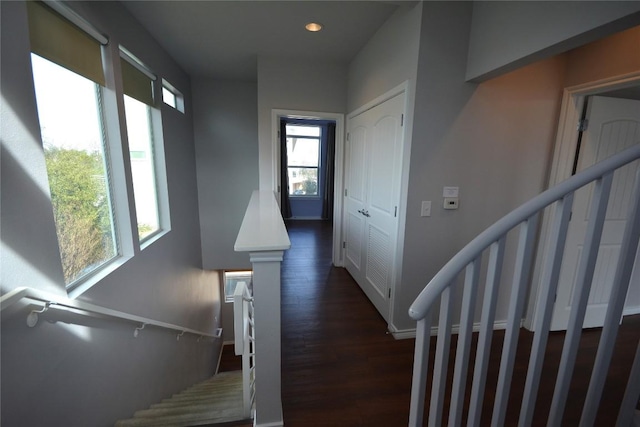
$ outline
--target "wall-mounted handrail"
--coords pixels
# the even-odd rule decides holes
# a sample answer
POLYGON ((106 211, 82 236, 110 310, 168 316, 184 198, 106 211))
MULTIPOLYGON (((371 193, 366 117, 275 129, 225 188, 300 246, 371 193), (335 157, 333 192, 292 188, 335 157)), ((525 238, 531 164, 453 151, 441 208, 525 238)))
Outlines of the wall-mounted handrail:
MULTIPOLYGON (((221 329, 216 330, 215 335, 205 332, 143 317, 111 309, 82 301, 70 299, 62 296, 28 287, 19 287, 0 297, 0 312, 24 299, 38 301, 44 303, 45 307, 70 309, 92 317, 109 317, 134 323, 140 326, 135 329, 139 331, 146 327, 154 327, 176 331, 179 335, 190 334, 201 337, 214 338, 220 338, 221 334, 221 329)), ((29 326, 34 326, 37 321, 37 313, 34 309, 29 315, 29 326), (32 314, 36 315, 35 319, 32 314)))

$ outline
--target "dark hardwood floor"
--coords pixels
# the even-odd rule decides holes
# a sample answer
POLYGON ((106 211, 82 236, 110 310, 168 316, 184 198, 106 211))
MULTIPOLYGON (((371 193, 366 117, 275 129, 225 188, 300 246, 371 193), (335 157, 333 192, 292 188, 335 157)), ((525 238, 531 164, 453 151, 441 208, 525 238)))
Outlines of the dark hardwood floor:
MULTIPOLYGON (((291 221, 287 224, 292 246, 286 253, 282 268, 282 396, 285 426, 407 426, 408 418, 414 340, 395 340, 387 332, 386 323, 346 271, 331 265, 332 225, 319 221, 291 221)), ((621 399, 640 334, 640 316, 629 316, 624 318, 596 426, 614 426, 618 405, 621 399)), ((577 426, 599 337, 599 329, 584 331, 576 369, 562 426, 577 426)), ((551 333, 533 425, 544 425, 551 400, 556 372, 561 353, 564 333, 551 333)), ((506 422, 507 426, 516 425, 533 334, 522 329, 506 422)), ((503 333, 497 330, 494 335, 482 425, 488 425, 497 376, 503 333)), ((240 361, 233 354, 232 347, 228 345, 222 355, 221 370, 239 369, 240 361)), ((435 349, 435 337, 430 348, 435 349)))

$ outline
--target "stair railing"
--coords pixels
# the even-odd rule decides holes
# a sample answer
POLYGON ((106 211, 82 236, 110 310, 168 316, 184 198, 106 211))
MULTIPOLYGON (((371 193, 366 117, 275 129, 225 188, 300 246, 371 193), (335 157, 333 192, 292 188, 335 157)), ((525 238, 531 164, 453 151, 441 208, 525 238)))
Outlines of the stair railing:
POLYGON ((33 288, 25 287, 18 287, 0 297, 0 312, 23 300, 30 301, 42 307, 38 310, 32 309, 27 316, 26 322, 29 327, 36 327, 40 315, 48 311, 61 310, 72 312, 79 315, 98 318, 106 318, 129 322, 136 326, 133 333, 136 338, 142 330, 156 328, 167 330, 177 334, 177 341, 186 334, 194 335, 201 339, 219 339, 222 335, 222 328, 217 328, 214 334, 151 319, 127 313, 59 295, 33 288))
POLYGON ((246 419, 253 418, 253 412, 255 397, 255 357, 254 344, 255 340, 254 327, 254 313, 253 298, 248 287, 245 282, 238 282, 234 295, 234 324, 235 346, 235 355, 242 355, 243 399, 243 415, 246 419))
MULTIPOLYGON (((448 411, 448 426, 465 424, 462 420, 473 327, 474 311, 478 290, 482 256, 488 248, 489 257, 467 419, 466 426, 479 426, 482 411, 486 381, 493 328, 507 233, 518 227, 519 231, 506 327, 491 421, 491 426, 504 426, 515 356, 527 292, 540 213, 550 205, 555 204, 551 225, 549 249, 544 260, 534 326, 534 334, 518 423, 520 427, 531 426, 543 363, 574 194, 582 186, 595 182, 590 208, 590 218, 577 273, 577 285, 572 298, 570 316, 547 425, 556 426, 561 424, 577 353, 614 173, 618 169, 640 158, 640 143, 577 174, 520 206, 487 229, 456 254, 431 280, 410 307, 409 315, 417 321, 409 426, 422 426, 425 405, 432 312, 440 299, 437 341, 428 415, 428 426, 443 426, 443 416, 452 327, 453 293, 459 274, 465 269, 459 331, 448 411)), ((581 426, 590 426, 594 424, 623 310, 640 237, 640 168, 636 175, 621 247, 604 324, 588 390, 581 417, 581 426)), ((618 422, 631 419, 640 394, 640 346, 619 414, 618 422)))

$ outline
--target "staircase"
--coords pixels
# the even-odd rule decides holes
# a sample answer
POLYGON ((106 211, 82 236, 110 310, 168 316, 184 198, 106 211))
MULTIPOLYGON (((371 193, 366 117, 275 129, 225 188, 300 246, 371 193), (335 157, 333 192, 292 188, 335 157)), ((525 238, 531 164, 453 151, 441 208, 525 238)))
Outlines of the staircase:
MULTIPOLYGON (((565 407, 572 397, 570 388, 576 366, 576 360, 604 227, 615 171, 618 178, 623 171, 635 183, 627 185, 627 213, 618 256, 610 284, 609 299, 579 425, 583 427, 595 425, 632 276, 640 239, 640 170, 636 161, 640 160, 640 142, 580 172, 522 205, 488 228, 455 255, 431 280, 410 307, 409 314, 417 323, 409 427, 421 427, 426 414, 429 426, 479 426, 482 420, 491 415, 491 426, 504 426, 508 406, 520 407, 518 427, 534 426, 534 415, 548 339, 575 193, 584 186, 591 184, 588 222, 577 269, 575 285, 569 307, 569 319, 551 401, 546 426, 562 426, 565 407), (544 214, 549 222, 548 248, 540 260, 541 267, 533 325, 534 335, 529 355, 529 364, 526 372, 514 370, 514 363, 534 259, 539 218, 544 214), (508 311, 496 388, 487 379, 496 309, 501 289, 504 293, 500 303, 508 311), (515 376, 525 378, 524 389, 520 403, 509 392, 515 376), (475 318, 480 318, 480 330, 474 352, 470 351, 475 318), (515 255, 504 269, 508 233, 514 238, 510 247, 515 255), (438 326, 435 354, 430 353, 432 322, 438 326), (452 353, 453 322, 459 319, 457 340, 452 353), (461 308, 457 309, 455 304, 458 293, 462 294, 461 308), (472 376, 470 396, 466 398, 468 381, 472 376), (433 370, 429 370, 429 357, 434 357, 433 370), (431 378, 431 387, 427 395, 427 380, 431 378), (451 360, 454 376, 448 374, 451 360), (510 274, 502 278, 503 269, 510 274), (483 411, 485 405, 494 412, 483 411), (452 377, 451 387, 446 383, 452 377)), ((624 396, 618 409, 617 427, 633 425, 640 394, 640 345, 639 341, 624 396)))
POLYGON ((243 411, 242 378, 242 371, 221 372, 209 379, 193 386, 157 404, 152 405, 149 409, 137 411, 131 419, 117 421, 114 427, 163 426, 171 426, 182 427, 229 423, 244 420, 243 411))

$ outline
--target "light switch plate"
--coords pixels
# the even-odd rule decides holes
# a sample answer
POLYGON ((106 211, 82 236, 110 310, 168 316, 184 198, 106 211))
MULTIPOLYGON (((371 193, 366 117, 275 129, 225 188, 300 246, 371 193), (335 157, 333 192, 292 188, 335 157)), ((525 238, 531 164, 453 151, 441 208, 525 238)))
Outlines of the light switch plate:
POLYGON ((430 217, 431 215, 431 201, 422 201, 421 212, 421 217, 430 217))

